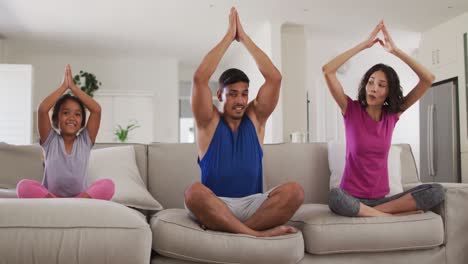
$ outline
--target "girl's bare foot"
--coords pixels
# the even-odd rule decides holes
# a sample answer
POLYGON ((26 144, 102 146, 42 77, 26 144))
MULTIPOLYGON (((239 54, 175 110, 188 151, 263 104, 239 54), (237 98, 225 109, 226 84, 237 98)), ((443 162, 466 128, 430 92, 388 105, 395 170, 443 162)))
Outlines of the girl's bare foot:
POLYGON ((45 198, 56 198, 58 197, 49 192, 45 198))
POLYGON ((77 198, 91 198, 91 197, 88 193, 84 192, 79 195, 75 197, 77 198))

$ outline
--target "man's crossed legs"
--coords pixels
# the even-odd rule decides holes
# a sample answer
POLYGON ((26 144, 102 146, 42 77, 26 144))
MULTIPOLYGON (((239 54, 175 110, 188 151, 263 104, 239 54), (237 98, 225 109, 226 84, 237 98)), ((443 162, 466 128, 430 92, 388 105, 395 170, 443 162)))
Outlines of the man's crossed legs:
POLYGON ((217 231, 246 234, 259 237, 274 236, 297 232, 293 227, 285 225, 304 201, 304 193, 302 188, 298 183, 290 182, 279 186, 263 194, 256 194, 241 198, 230 198, 218 197, 209 189, 201 183, 197 182, 191 185, 185 192, 185 203, 190 215, 196 219, 202 227, 217 231))

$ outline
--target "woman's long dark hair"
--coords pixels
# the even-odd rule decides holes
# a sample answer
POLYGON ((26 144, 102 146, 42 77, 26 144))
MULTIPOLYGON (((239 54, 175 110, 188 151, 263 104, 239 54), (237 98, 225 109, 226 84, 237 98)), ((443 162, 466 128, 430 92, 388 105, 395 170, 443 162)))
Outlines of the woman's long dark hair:
POLYGON ((384 103, 384 107, 386 108, 388 112, 397 113, 401 111, 401 106, 403 102, 403 96, 402 89, 400 85, 400 81, 398 76, 394 69, 388 65, 382 64, 376 64, 367 71, 363 77, 359 86, 358 97, 359 101, 363 107, 367 107, 366 94, 366 86, 368 82, 370 77, 374 72, 378 71, 382 71, 385 75, 387 79, 387 83, 389 91, 388 95, 384 103))

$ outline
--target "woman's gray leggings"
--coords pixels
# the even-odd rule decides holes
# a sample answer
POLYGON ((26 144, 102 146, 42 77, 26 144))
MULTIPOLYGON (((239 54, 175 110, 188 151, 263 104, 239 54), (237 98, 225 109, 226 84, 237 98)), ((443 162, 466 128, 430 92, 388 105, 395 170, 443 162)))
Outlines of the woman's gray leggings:
POLYGON ((445 199, 445 193, 442 185, 435 183, 431 184, 423 184, 399 194, 388 197, 376 199, 366 199, 353 197, 343 190, 339 188, 334 188, 330 191, 329 198, 329 208, 335 213, 339 215, 353 217, 358 215, 360 208, 360 202, 368 206, 373 207, 399 198, 409 193, 412 195, 416 202, 417 210, 427 211, 437 205, 445 199))

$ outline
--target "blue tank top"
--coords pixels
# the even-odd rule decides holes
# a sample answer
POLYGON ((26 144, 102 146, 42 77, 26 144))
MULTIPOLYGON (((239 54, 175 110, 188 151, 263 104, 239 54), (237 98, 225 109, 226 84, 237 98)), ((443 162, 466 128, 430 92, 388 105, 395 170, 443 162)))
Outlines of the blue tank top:
POLYGON ((247 115, 244 115, 237 132, 233 132, 221 115, 221 117, 207 151, 202 160, 198 160, 202 175, 202 183, 214 192, 217 196, 224 197, 243 197, 263 192, 262 167, 263 152, 258 139, 255 127, 247 115))

